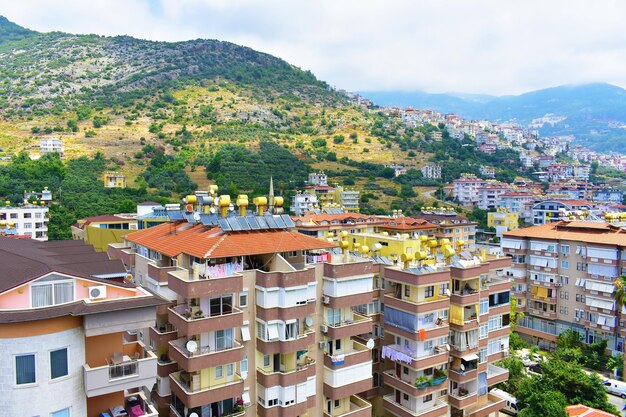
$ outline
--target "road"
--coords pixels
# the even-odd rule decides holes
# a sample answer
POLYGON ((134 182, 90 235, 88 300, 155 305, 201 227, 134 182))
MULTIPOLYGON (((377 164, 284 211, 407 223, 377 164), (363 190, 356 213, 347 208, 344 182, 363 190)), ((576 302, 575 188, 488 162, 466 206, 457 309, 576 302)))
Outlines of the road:
POLYGON ((609 401, 616 406, 617 410, 620 411, 621 415, 625 415, 624 414, 621 410, 623 409, 626 404, 626 400, 614 395, 610 394, 608 394, 609 401))

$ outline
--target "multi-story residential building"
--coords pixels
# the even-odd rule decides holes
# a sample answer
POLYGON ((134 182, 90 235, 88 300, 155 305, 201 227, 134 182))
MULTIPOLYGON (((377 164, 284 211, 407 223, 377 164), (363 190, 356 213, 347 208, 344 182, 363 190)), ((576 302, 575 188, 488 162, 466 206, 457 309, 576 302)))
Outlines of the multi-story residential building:
POLYGON ((532 223, 532 212, 531 207, 537 196, 536 194, 529 192, 518 192, 510 191, 500 195, 500 200, 499 207, 508 211, 518 213, 518 216, 526 222, 532 223))
POLYGON ((116 172, 107 171, 103 173, 103 183, 105 188, 126 188, 126 178, 123 174, 116 172))
POLYGON ((293 196, 290 208, 291 213, 295 216, 303 216, 307 212, 317 210, 319 209, 319 203, 316 195, 308 193, 298 192, 293 196))
POLYGON ((0 261, 3 265, 0 283, 0 357, 0 413, 4 416, 75 416, 98 417, 105 415, 158 417, 157 411, 148 399, 157 375, 157 358, 142 342, 136 330, 154 323, 156 307, 165 301, 126 281, 127 271, 121 262, 109 260, 106 254, 96 252, 82 241, 39 242, 35 240, 0 238, 0 261))
MULTIPOLYGON (((413 266, 412 256, 403 255, 404 266, 381 266, 380 275, 385 280, 384 311, 384 329, 385 341, 381 354, 385 360, 384 382, 392 392, 383 397, 383 407, 386 412, 398 417, 419 416, 462 416, 483 417, 504 408, 504 400, 489 392, 489 387, 508 379, 508 371, 492 364, 508 354, 509 295, 511 284, 502 271, 512 262, 507 258, 481 259, 465 253, 455 256, 446 241, 434 241, 434 248, 440 247, 443 252, 428 262, 421 260, 413 266)), ((423 259, 427 253, 416 254, 416 259, 423 259)))
POLYGON ((467 174, 463 174, 462 177, 453 181, 453 197, 458 199, 459 203, 465 206, 476 206, 479 201, 479 188, 480 188, 486 185, 486 181, 479 178, 473 175, 467 174))
POLYGON ((483 176, 487 178, 495 178, 496 171, 494 167, 491 166, 481 165, 479 169, 480 174, 483 176))
POLYGON ((600 202, 618 204, 622 204, 624 198, 624 194, 621 190, 617 189, 609 188, 603 188, 596 190, 593 194, 593 200, 596 202, 600 202))
POLYGON ((560 221, 505 233, 501 242, 502 251, 513 257, 513 265, 509 273, 515 280, 514 295, 518 300, 518 305, 526 315, 517 326, 517 331, 523 336, 543 348, 554 348, 557 335, 568 328, 580 333, 587 344, 602 339, 608 340, 608 348, 615 352, 623 352, 623 334, 616 339, 615 335, 618 324, 613 281, 626 270, 623 254, 626 247, 626 233, 623 228, 602 222, 560 221))
POLYGON ((326 240, 329 239, 337 240, 341 232, 352 233, 370 233, 375 231, 376 227, 384 223, 384 219, 358 213, 349 213, 343 212, 333 214, 329 213, 309 214, 302 217, 292 217, 297 231, 302 234, 326 240))
POLYGON ((389 165, 385 165, 385 166, 394 170, 394 177, 397 177, 401 175, 405 175, 407 173, 407 169, 403 165, 391 164, 389 165))
POLYGON ((494 182, 489 182, 484 185, 478 188, 478 197, 477 206, 481 209, 486 210, 490 210, 499 207, 500 203, 500 196, 510 191, 510 187, 506 184, 494 182))
MULTIPOLYGON (((126 235, 127 244, 110 244, 110 256, 122 258, 139 282, 170 300, 170 307, 157 312, 155 325, 149 329, 151 345, 159 358, 157 384, 155 398, 162 412, 175 416, 189 417, 192 413, 213 415, 304 416, 371 416, 371 405, 355 394, 372 389, 372 352, 351 337, 372 332, 372 319, 354 311, 352 307, 373 302, 373 268, 371 259, 332 254, 324 250, 334 244, 293 231, 295 225, 287 215, 253 214, 246 211, 247 201, 241 196, 236 199, 240 213, 199 214, 200 221, 179 211, 178 218, 172 209, 168 216, 172 222, 126 235)), ((229 196, 221 196, 219 207, 227 208, 230 202, 229 196)))
POLYGON ((441 179, 441 166, 439 165, 433 164, 431 165, 427 165, 421 168, 421 172, 424 178, 433 179, 441 179))
POLYGON ((107 215, 91 217, 78 220, 77 223, 71 226, 72 236, 73 240, 83 240, 87 243, 94 246, 94 249, 99 252, 106 252, 110 243, 122 243, 125 235, 138 229, 136 215, 130 215, 119 214, 117 215, 107 215))
POLYGON ((345 210, 353 212, 359 212, 359 197, 360 193, 358 190, 346 188, 342 186, 337 186, 335 189, 335 202, 341 206, 345 210))
POLYGON ((59 153, 62 157, 64 152, 63 147, 63 142, 57 138, 52 137, 48 138, 41 139, 39 144, 40 154, 52 153, 54 152, 59 153))
POLYGON ((437 226, 437 231, 435 235, 438 238, 447 238, 455 245, 460 241, 464 243, 464 247, 470 250, 475 250, 475 243, 476 223, 470 221, 467 217, 460 215, 451 209, 439 208, 425 208, 420 214, 413 216, 417 219, 421 219, 437 226))
POLYGON ((23 205, 13 206, 7 201, 5 206, 0 208, 0 231, 5 235, 14 235, 26 237, 41 241, 48 241, 48 236, 47 234, 48 230, 47 224, 49 220, 49 209, 43 201, 38 204, 25 202, 23 205))
POLYGON ((560 212, 585 211, 592 209, 593 204, 583 200, 545 200, 535 203, 532 207, 532 224, 539 225, 558 221, 560 217, 560 212))
POLYGON ((34 204, 35 200, 41 204, 43 201, 44 205, 49 206, 52 201, 52 193, 47 187, 43 187, 45 188, 40 192, 31 191, 29 192, 25 192, 23 197, 25 201, 32 201, 34 204))
POLYGON ((504 232, 511 230, 517 230, 519 227, 519 214, 516 212, 512 212, 505 209, 500 208, 495 212, 491 212, 487 213, 487 226, 492 227, 496 229, 496 233, 499 237, 504 232))
POLYGON ((315 186, 327 186, 328 184, 328 179, 327 174, 325 174, 325 173, 321 171, 317 173, 309 173, 308 181, 308 185, 315 186))

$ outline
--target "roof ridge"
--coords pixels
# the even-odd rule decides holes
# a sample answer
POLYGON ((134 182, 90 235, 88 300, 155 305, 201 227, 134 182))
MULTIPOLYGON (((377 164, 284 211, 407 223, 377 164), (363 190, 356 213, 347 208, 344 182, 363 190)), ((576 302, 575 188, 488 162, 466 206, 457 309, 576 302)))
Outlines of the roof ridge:
POLYGON ((204 258, 208 258, 212 253, 227 237, 228 236, 227 233, 224 233, 218 240, 205 254, 204 258))

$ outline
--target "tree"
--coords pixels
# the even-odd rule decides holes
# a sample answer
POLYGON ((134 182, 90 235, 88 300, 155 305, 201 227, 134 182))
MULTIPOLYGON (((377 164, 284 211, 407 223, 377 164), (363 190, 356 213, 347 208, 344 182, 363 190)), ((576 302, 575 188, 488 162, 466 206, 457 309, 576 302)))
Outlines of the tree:
POLYGON ((519 417, 567 417, 565 410, 567 403, 565 395, 557 391, 548 390, 542 387, 538 378, 528 378, 521 383, 517 395, 517 404, 520 409, 519 417))
POLYGON ((510 302, 510 328, 511 332, 514 332, 518 321, 524 317, 524 312, 518 312, 517 309, 517 300, 515 297, 511 297, 510 302))
MULTIPOLYGON (((615 339, 616 343, 615 350, 617 350, 618 331, 621 327, 622 317, 622 313, 623 309, 626 304, 626 276, 622 275, 623 276, 618 277, 614 282, 615 289, 614 296, 616 302, 616 306, 618 314, 618 324, 615 328, 615 339)), ((622 368, 624 370, 626 370, 626 355, 624 355, 624 364, 622 368)), ((622 376, 626 382, 626 372, 622 372, 622 376)))

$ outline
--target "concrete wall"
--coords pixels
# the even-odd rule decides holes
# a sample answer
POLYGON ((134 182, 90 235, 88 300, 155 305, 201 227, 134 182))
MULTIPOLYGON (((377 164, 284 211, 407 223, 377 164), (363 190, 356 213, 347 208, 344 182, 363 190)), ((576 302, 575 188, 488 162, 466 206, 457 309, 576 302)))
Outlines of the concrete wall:
POLYGON ((13 417, 47 416, 51 413, 71 406, 71 416, 87 416, 86 401, 83 387, 82 366, 85 361, 84 334, 81 327, 46 335, 15 338, 0 339, 0 390, 0 414, 13 417), (15 386, 15 355, 36 353, 36 383, 28 386, 15 386), (50 351, 68 347, 69 365, 69 376, 50 381, 50 351))

